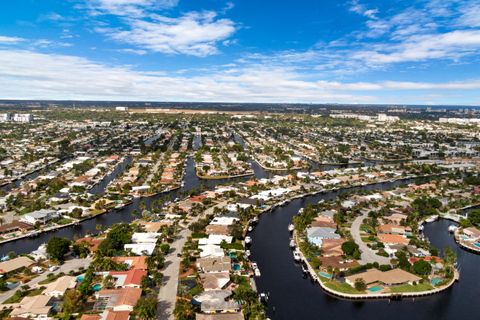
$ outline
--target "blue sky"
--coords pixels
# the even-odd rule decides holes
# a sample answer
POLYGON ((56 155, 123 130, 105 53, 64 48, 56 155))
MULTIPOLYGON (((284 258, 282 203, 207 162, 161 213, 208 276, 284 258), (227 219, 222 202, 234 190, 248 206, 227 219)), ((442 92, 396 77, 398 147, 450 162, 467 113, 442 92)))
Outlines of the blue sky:
POLYGON ((16 0, 3 3, 0 16, 0 98, 17 99, 46 99, 259 102, 437 104, 457 104, 480 105, 480 0, 409 0, 395 1, 338 0, 308 1, 235 0, 231 1, 208 0, 16 0))

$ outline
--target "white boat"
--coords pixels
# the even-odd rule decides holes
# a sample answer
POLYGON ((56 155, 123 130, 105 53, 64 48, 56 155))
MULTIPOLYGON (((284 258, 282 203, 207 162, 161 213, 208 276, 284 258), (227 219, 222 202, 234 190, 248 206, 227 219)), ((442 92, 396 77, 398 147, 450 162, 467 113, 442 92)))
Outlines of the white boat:
POLYGON ((252 240, 250 236, 246 236, 245 239, 245 244, 249 244, 253 241, 252 240))
POLYGON ((249 232, 253 231, 253 227, 251 226, 250 225, 247 229, 248 233, 249 232))
POLYGON ((245 256, 248 257, 252 254, 251 253, 250 250, 246 250, 245 252, 245 256))
POLYGON ((261 273, 259 269, 257 267, 255 270, 254 268, 254 273, 256 277, 260 277, 261 275, 261 273))
POLYGON ((289 244, 290 248, 293 248, 291 249, 295 248, 296 245, 294 240, 292 239, 289 244))
POLYGON ((259 220, 258 216, 255 216, 252 221, 253 223, 257 223, 259 220))
POLYGON ((454 233, 458 228, 458 227, 454 225, 450 225, 448 228, 449 233, 454 233))
POLYGON ((435 221, 438 220, 438 215, 435 215, 431 216, 425 220, 426 222, 430 223, 435 221))
POLYGON ((293 252, 294 260, 298 262, 299 261, 301 260, 301 256, 299 251, 295 251, 293 252))
POLYGON ((289 224, 288 228, 289 232, 293 232, 294 230, 294 225, 293 224, 289 224))
POLYGON ((424 230, 424 226, 422 225, 421 224, 418 228, 418 231, 422 232, 424 230))

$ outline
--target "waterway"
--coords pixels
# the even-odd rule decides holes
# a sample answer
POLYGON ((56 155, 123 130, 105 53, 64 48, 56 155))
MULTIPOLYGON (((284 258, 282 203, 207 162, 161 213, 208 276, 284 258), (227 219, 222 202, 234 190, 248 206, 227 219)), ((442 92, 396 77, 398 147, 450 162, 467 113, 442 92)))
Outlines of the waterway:
MULTIPOLYGON (((458 248, 447 229, 451 222, 444 220, 426 225, 424 232, 434 246, 438 248, 453 247, 457 253, 460 270, 460 281, 451 289, 437 295, 427 297, 397 301, 381 300, 364 302, 340 300, 325 293, 318 284, 314 283, 308 278, 304 278, 300 265, 294 262, 292 252, 289 246, 290 235, 287 228, 293 216, 303 207, 309 203, 316 203, 321 200, 333 199, 344 191, 326 193, 295 200, 262 216, 257 226, 252 233, 251 259, 257 263, 263 275, 255 281, 260 292, 268 292, 270 296, 267 308, 268 316, 272 319, 361 319, 369 320, 376 319, 396 320, 405 319, 413 320, 420 319, 476 319, 480 309, 480 305, 477 301, 480 293, 479 269, 480 261, 480 256, 469 253, 458 248)), ((402 182, 391 182, 361 189, 390 189, 398 186, 402 182)))

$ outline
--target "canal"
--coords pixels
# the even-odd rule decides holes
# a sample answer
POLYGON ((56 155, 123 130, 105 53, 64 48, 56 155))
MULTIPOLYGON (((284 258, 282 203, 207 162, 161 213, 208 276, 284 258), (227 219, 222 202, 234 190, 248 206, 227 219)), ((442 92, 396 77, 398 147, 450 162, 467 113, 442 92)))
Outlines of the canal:
MULTIPOLYGON (((325 293, 318 284, 314 283, 308 278, 304 278, 300 265, 294 262, 292 252, 289 246, 290 235, 288 231, 288 225, 293 217, 301 208, 310 203, 316 203, 321 200, 333 199, 345 191, 330 192, 295 200, 283 207, 279 207, 271 212, 262 215, 257 226, 252 233, 251 259, 257 263, 261 271, 261 276, 256 282, 259 292, 266 292, 270 294, 267 308, 268 316, 272 319, 357 319, 361 320, 382 319, 394 320, 399 319, 474 319, 480 310, 480 306, 476 301, 480 293, 479 272, 480 256, 469 253, 458 248, 447 229, 451 222, 443 220, 426 225, 424 232, 434 246, 441 249, 450 246, 456 250, 460 267, 460 281, 451 289, 437 295, 421 298, 398 301, 379 300, 362 302, 341 300, 332 297, 325 293)), ((378 189, 391 189, 397 186, 404 182, 390 182, 362 188, 371 190, 378 189)))
MULTIPOLYGON (((212 189, 218 185, 247 180, 252 177, 243 177, 230 179, 203 180, 198 178, 196 174, 194 161, 192 157, 187 158, 184 176, 184 187, 171 191, 157 194, 149 197, 141 198, 134 198, 132 203, 124 207, 84 221, 77 225, 67 227, 46 233, 42 233, 32 238, 25 238, 5 243, 0 245, 0 256, 6 255, 9 252, 13 251, 19 254, 28 253, 34 250, 54 236, 59 237, 64 237, 70 239, 74 237, 82 237, 89 234, 98 232, 97 225, 101 225, 104 229, 116 223, 125 222, 131 222, 137 218, 133 211, 141 212, 141 204, 143 201, 148 209, 157 199, 173 200, 177 198, 182 198, 191 192, 212 189)), ((100 183, 89 191, 93 193, 103 193, 109 183, 123 171, 132 160, 128 158, 116 167, 111 174, 107 175, 100 183)), ((261 174, 262 169, 261 167, 256 169, 261 174)))

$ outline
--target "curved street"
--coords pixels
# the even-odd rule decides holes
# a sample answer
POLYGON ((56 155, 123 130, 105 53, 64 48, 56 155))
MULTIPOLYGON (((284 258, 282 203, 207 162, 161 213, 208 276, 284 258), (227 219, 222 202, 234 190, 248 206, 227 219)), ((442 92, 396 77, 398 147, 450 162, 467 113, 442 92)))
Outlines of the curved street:
POLYGON ((353 222, 350 230, 354 241, 358 244, 361 251, 361 263, 363 264, 376 262, 380 264, 390 264, 390 259, 386 257, 380 256, 378 255, 363 242, 361 238, 360 232, 360 227, 364 220, 368 216, 367 212, 356 218, 353 222))

